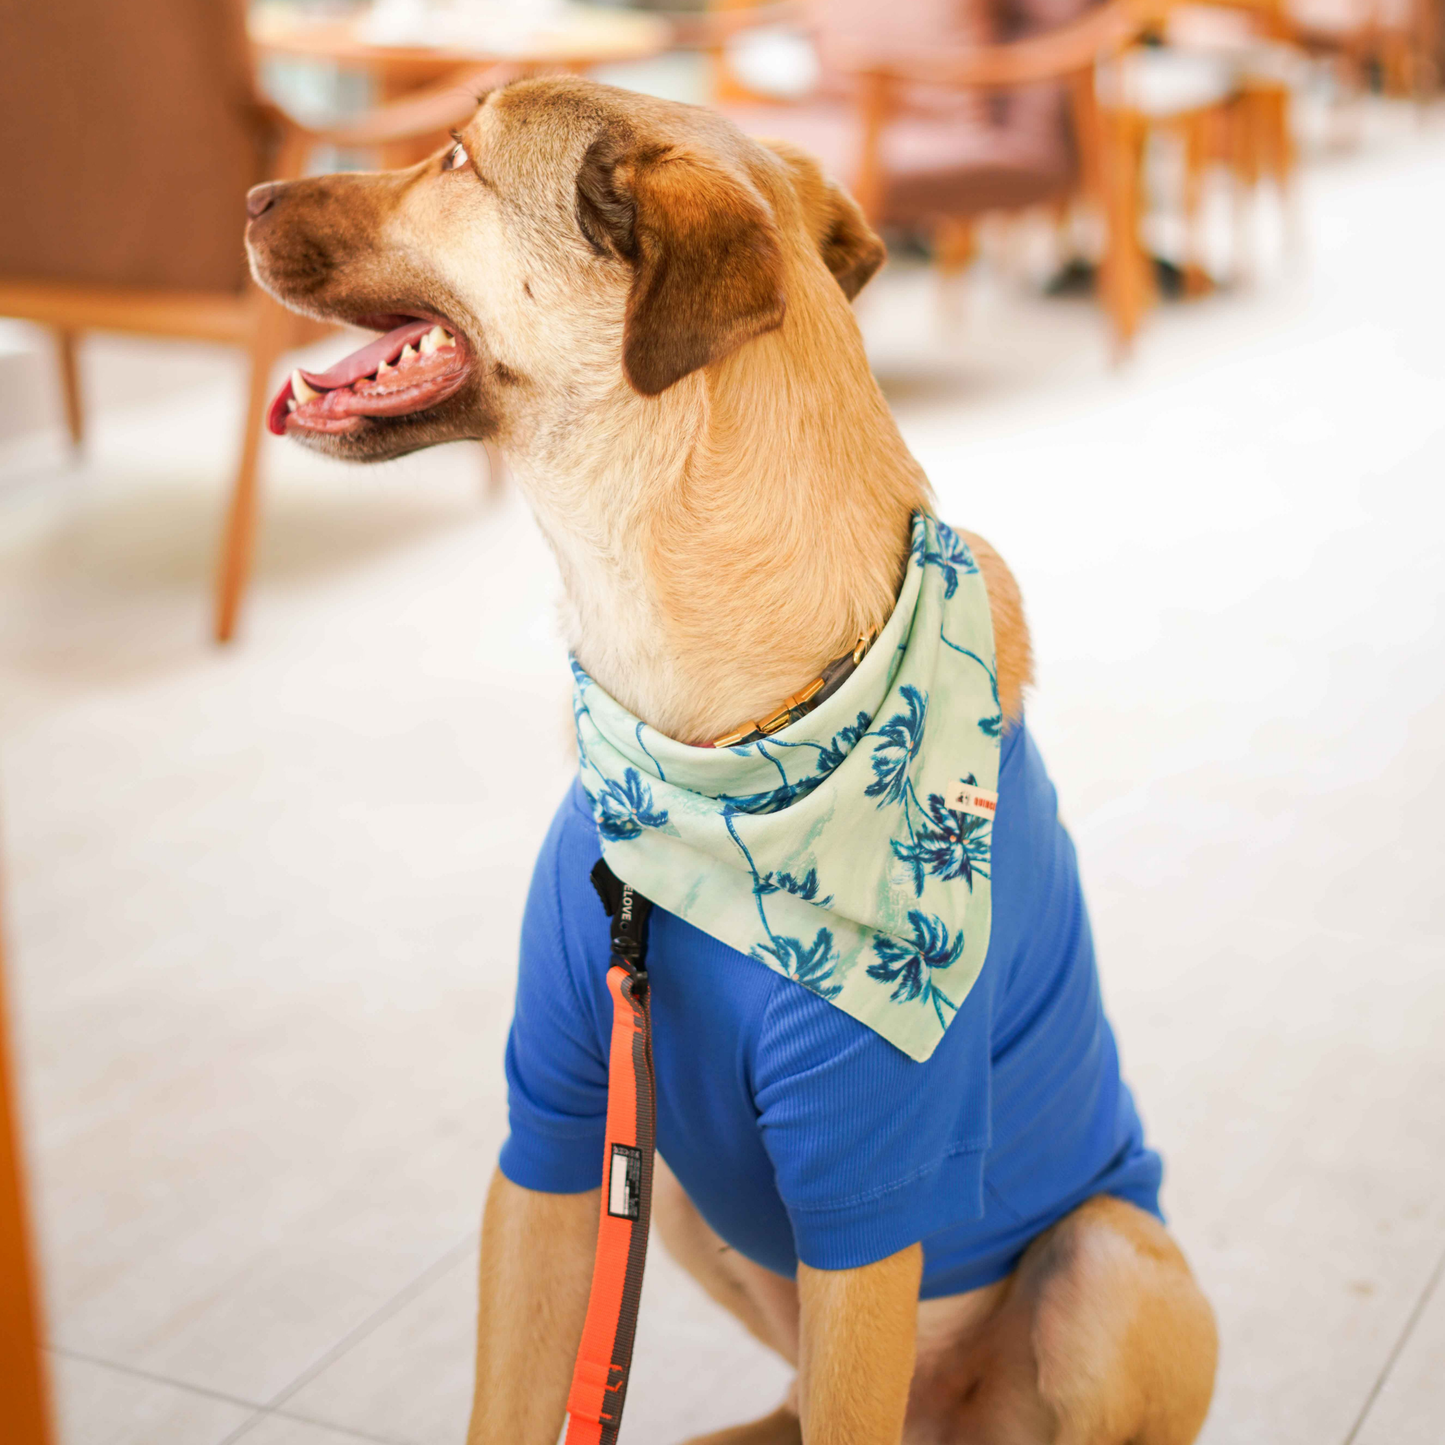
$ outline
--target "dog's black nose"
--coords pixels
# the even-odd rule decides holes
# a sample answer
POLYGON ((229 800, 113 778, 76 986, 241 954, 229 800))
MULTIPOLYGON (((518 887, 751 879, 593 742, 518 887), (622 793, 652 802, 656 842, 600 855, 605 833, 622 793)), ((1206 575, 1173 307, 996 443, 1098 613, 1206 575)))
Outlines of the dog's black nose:
POLYGON ((247 193, 246 206, 248 217, 253 220, 262 215, 273 204, 279 187, 277 183, 271 182, 255 186, 247 193))

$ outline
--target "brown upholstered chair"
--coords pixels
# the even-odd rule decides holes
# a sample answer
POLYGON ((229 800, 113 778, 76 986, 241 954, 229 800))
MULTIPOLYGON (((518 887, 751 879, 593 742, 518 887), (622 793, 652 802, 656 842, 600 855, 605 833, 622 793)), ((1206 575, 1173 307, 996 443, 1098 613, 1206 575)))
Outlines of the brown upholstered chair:
POLYGON ((75 341, 86 330, 113 330, 231 343, 249 352, 251 380, 241 448, 218 568, 214 635, 230 639, 249 570, 256 515, 256 467, 269 374, 281 353, 321 332, 268 300, 248 282, 242 241, 245 190, 262 179, 300 174, 316 143, 360 147, 437 134, 471 111, 473 76, 461 77, 346 126, 308 129, 263 102, 255 89, 240 0, 0 0, 0 195, 0 314, 45 324, 56 334, 69 432, 78 446, 84 430, 75 341))
MULTIPOLYGON (((1080 196, 1097 205, 1107 234, 1101 287, 1120 350, 1127 348, 1142 315, 1149 289, 1135 224, 1138 138, 1095 102, 1096 64, 1128 47, 1142 27, 1127 0, 1113 0, 1089 9, 1090 0, 1013 0, 1004 23, 1002 8, 973 0, 914 0, 890 7, 871 0, 815 0, 805 15, 821 61, 817 84, 807 96, 787 103, 748 91, 728 63, 732 34, 714 44, 720 106, 749 133, 789 140, 816 155, 855 194, 874 223, 932 229, 945 268, 960 266, 971 256, 973 226, 985 213, 1049 206, 1061 212, 1080 196)), ((735 32, 747 0, 725 0, 717 20, 735 32)))

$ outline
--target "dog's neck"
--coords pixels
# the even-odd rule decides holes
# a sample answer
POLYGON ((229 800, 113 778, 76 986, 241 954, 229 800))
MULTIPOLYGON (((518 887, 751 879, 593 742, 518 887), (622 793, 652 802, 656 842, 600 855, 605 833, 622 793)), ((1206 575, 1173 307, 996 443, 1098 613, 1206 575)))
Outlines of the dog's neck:
POLYGON ((512 462, 562 566, 567 641, 587 671, 625 707, 669 737, 700 744, 770 712, 892 612, 908 554, 911 514, 927 501, 927 483, 900 436, 869 370, 850 312, 835 306, 799 316, 652 400, 613 391, 514 454, 512 462))

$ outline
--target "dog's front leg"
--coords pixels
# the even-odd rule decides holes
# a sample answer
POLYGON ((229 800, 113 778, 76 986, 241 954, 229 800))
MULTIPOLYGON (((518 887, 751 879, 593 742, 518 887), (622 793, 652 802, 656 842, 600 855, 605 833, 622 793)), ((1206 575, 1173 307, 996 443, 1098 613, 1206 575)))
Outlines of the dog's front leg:
POLYGON ((565 1195, 539 1193, 516 1186, 497 1171, 489 1191, 482 1228, 476 1386, 467 1445, 554 1445, 563 1422, 573 1366, 587 1309, 599 1216, 599 1191, 565 1195))
POLYGON ((922 1247, 917 1244, 869 1266, 832 1271, 798 1265, 800 1320, 798 1399, 804 1445, 897 1445, 901 1441, 915 1361, 917 1313, 922 1266, 922 1247))

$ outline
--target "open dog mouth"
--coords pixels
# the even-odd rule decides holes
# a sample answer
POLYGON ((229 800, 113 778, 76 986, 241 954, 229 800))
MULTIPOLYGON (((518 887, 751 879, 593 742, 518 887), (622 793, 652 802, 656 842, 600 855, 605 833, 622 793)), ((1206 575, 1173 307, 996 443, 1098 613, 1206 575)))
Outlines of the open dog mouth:
POLYGON ((271 432, 280 436, 292 428, 336 435, 359 428, 365 418, 395 418, 427 410, 454 394, 466 379, 471 364, 465 343, 444 325, 427 318, 391 318, 362 318, 357 324, 386 332, 321 373, 295 369, 270 404, 267 421, 271 432))

